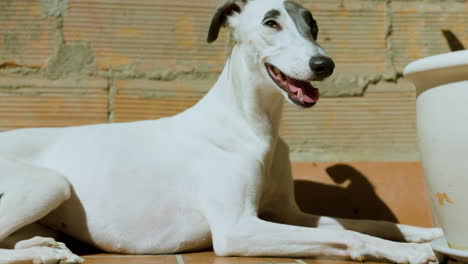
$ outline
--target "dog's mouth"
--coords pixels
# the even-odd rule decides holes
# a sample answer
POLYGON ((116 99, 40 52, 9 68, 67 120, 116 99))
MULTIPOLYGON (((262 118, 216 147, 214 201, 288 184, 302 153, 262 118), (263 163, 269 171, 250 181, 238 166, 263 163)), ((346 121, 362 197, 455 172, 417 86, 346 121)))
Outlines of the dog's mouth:
POLYGON ((282 72, 276 67, 270 64, 265 63, 266 68, 269 75, 276 85, 283 90, 288 94, 288 98, 295 104, 305 108, 314 106, 319 99, 319 90, 312 86, 310 82, 301 80, 295 79, 287 75, 282 72))

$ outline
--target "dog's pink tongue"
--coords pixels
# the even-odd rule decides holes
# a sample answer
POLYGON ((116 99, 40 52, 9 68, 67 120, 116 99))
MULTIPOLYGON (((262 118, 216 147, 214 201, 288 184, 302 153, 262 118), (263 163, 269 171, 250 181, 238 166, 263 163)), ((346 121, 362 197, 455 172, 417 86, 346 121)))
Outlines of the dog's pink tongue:
POLYGON ((304 102, 309 103, 317 102, 319 99, 319 90, 311 85, 309 82, 301 81, 289 78, 288 79, 288 86, 291 91, 295 93, 296 93, 300 90, 301 90, 303 95, 302 96, 304 102))

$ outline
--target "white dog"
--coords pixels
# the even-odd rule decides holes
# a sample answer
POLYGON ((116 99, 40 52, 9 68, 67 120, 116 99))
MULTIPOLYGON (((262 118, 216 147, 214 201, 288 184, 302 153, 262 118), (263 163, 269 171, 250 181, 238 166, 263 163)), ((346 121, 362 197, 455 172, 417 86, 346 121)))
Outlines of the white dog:
POLYGON ((301 107, 312 107, 319 98, 318 90, 309 83, 313 80, 322 80, 333 73, 334 62, 316 43, 318 28, 310 12, 297 4, 282 0, 263 0, 245 1, 229 0, 217 9, 210 28, 208 42, 215 41, 221 26, 231 26, 237 43, 220 77, 209 93, 195 106, 173 117, 149 121, 61 128, 21 129, 0 134, 0 239, 14 249, 0 249, 0 263, 21 263, 31 261, 49 263, 78 263, 82 260, 52 238, 37 237, 16 243, 22 237, 28 237, 23 232, 47 235, 46 227, 66 234, 108 252, 136 254, 163 254, 206 249, 212 246, 218 256, 267 256, 304 257, 320 256, 343 257, 358 260, 369 257, 401 263, 424 263, 436 260, 428 244, 388 242, 402 234, 407 242, 427 242, 441 235, 441 230, 421 228, 376 221, 359 221, 321 217, 301 212, 295 202, 287 144, 277 135, 284 99, 301 107), (32 230, 26 226, 38 222, 32 230))

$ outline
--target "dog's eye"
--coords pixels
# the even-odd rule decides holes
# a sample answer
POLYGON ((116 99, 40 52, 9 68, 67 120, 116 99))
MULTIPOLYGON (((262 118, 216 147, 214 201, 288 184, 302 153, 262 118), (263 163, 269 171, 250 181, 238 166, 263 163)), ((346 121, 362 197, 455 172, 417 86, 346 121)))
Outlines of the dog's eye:
POLYGON ((272 28, 276 29, 280 29, 281 28, 279 24, 274 20, 269 20, 264 23, 264 25, 265 25, 272 28))

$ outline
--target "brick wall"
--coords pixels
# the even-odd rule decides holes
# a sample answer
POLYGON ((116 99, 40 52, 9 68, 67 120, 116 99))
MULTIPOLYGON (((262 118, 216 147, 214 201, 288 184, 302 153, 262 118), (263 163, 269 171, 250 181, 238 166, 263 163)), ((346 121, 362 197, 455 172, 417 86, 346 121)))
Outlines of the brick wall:
MULTIPOLYGON (((0 5, 0 131, 24 127, 63 126, 160 118, 177 113, 194 104, 211 86, 222 68, 230 45, 225 31, 218 42, 209 45, 205 42, 207 27, 218 0, 191 1, 173 0, 1 0, 0 5)), ((415 127, 415 90, 410 84, 401 79, 401 70, 410 61, 429 55, 450 51, 450 47, 468 45, 468 0, 448 0, 300 0, 301 4, 311 9, 320 26, 319 42, 335 60, 337 67, 335 76, 321 86, 321 92, 324 96, 315 108, 304 111, 286 105, 281 133, 291 146, 293 161, 407 161, 418 160, 415 127)))

